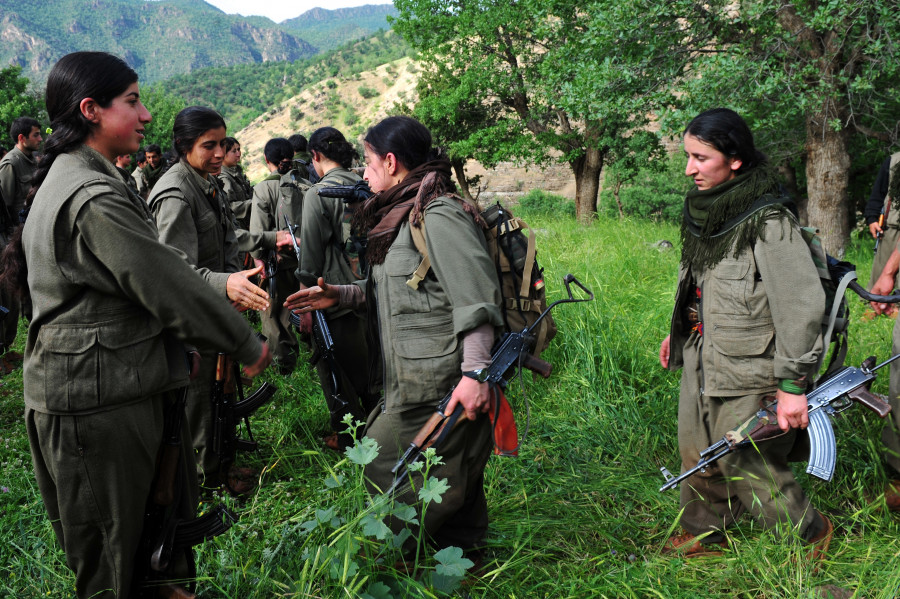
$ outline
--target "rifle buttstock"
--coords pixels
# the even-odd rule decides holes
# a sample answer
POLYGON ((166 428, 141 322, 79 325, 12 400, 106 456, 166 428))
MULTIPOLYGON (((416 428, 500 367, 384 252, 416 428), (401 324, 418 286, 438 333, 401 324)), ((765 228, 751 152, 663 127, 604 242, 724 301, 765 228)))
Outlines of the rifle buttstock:
POLYGON ((539 358, 527 353, 523 353, 522 365, 526 368, 536 373, 544 378, 549 378, 552 372, 553 367, 552 364, 539 358))

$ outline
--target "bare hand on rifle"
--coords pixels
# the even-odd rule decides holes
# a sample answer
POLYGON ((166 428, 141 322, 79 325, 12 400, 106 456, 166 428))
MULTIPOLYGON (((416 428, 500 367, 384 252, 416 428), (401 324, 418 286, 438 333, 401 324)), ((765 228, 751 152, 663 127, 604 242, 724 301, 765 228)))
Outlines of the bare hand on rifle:
POLYGON ((806 429, 809 424, 808 405, 807 396, 804 394, 793 394, 778 389, 775 395, 777 402, 777 419, 779 427, 783 430, 786 431, 792 428, 806 429))
POLYGON ((257 362, 251 365, 245 365, 243 369, 246 375, 252 378, 262 373, 272 361, 272 355, 267 343, 262 343, 262 353, 257 362))
POLYGON ((293 245, 291 232, 280 230, 276 232, 276 250, 284 247, 289 247, 293 245))
POLYGON ((288 297, 283 306, 297 313, 304 313, 319 310, 323 310, 337 305, 340 299, 340 294, 336 286, 326 284, 323 278, 319 276, 317 285, 312 287, 302 289, 288 297))
POLYGON ((445 410, 445 414, 452 414, 458 404, 462 404, 466 418, 475 421, 479 413, 486 413, 489 409, 489 402, 490 396, 488 383, 481 383, 469 377, 463 376, 457 384, 452 393, 451 399, 445 410))
POLYGON ((871 234, 873 238, 878 238, 879 234, 883 233, 883 229, 877 220, 869 224, 869 229, 871 234))
POLYGON ((269 295, 262 289, 249 281, 249 277, 256 276, 262 272, 262 268, 258 266, 253 269, 232 273, 228 278, 226 284, 226 292, 228 297, 236 308, 242 311, 247 309, 258 310, 264 310, 268 308, 269 304, 269 295))

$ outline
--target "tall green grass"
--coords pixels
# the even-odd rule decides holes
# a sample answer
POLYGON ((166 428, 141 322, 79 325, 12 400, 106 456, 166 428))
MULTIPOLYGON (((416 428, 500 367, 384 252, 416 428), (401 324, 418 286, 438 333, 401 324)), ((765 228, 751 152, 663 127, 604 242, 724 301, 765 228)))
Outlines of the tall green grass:
MULTIPOLYGON (((560 306, 554 313, 560 333, 543 356, 555 366, 550 380, 522 380, 531 414, 529 433, 517 458, 491 458, 485 475, 491 521, 485 573, 449 595, 493 598, 672 597, 818 597, 834 586, 850 591, 846 596, 888 598, 900 593, 900 524, 881 504, 880 493, 887 479, 880 459, 880 420, 856 407, 837 420, 838 466, 834 481, 825 484, 807 476, 801 463, 795 469, 817 508, 830 515, 837 528, 828 556, 817 572, 805 558, 806 549, 789 530, 779 537, 744 518, 730 533, 733 548, 720 557, 690 560, 660 556, 661 545, 678 526, 678 492, 659 493, 661 465, 675 471, 680 463, 676 441, 678 374, 662 371, 657 360, 658 345, 667 332, 678 262, 678 228, 639 220, 600 220, 587 227, 546 213, 522 214, 538 232, 539 261, 544 267, 549 299, 563 297, 562 276, 571 272, 596 294, 593 302, 560 306), (652 245, 663 238, 675 243, 675 249, 661 251, 652 245)), ((394 569, 392 553, 366 529, 373 507, 361 488, 361 466, 348 457, 323 449, 319 440, 328 427, 324 401, 311 368, 300 368, 288 378, 269 371, 264 378, 279 386, 279 395, 252 418, 261 453, 239 456, 240 462, 263 470, 259 492, 242 501, 224 498, 241 516, 233 530, 203 545, 198 552, 202 597, 445 597, 442 564, 429 555, 415 573, 394 569)), ((72 595, 73 581, 57 546, 34 482, 22 419, 21 371, 2 378, 0 397, 0 597, 64 597, 72 595)), ((889 356, 892 320, 862 321, 863 304, 853 299, 849 363, 858 364, 868 355, 889 356)), ((849 251, 865 281, 871 262, 871 243, 863 242, 849 251)), ((507 394, 524 429, 526 399, 516 379, 507 394)), ((876 382, 875 391, 887 392, 886 372, 876 382)))

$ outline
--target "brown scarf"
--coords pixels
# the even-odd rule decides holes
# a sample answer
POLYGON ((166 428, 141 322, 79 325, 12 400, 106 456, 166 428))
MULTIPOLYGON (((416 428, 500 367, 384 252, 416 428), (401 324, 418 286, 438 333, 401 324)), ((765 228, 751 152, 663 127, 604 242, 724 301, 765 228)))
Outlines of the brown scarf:
POLYGON ((354 226, 355 230, 367 231, 367 243, 366 256, 369 264, 380 264, 384 262, 387 253, 397 236, 404 220, 408 220, 412 226, 420 226, 423 212, 429 203, 436 198, 445 196, 454 198, 461 202, 465 211, 473 215, 476 221, 482 223, 476 208, 456 195, 456 187, 451 178, 451 168, 448 160, 435 160, 421 165, 410 171, 400 183, 369 198, 354 216, 354 226))

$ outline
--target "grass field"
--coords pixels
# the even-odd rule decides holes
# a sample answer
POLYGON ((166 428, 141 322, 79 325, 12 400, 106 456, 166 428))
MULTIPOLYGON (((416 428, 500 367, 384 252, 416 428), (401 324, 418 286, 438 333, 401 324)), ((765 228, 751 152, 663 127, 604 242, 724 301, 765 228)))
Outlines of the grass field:
MULTIPOLYGON (((662 371, 657 360, 658 345, 667 332, 678 262, 678 228, 644 221, 603 219, 585 228, 563 217, 526 216, 539 231, 539 249, 551 300, 563 296, 561 278, 571 271, 595 293, 595 302, 561 306, 554 314, 561 332, 544 356, 556 369, 550 380, 523 381, 531 411, 529 433, 518 458, 491 458, 485 475, 491 521, 486 574, 448 595, 492 598, 671 597, 829 597, 894 597, 900 594, 900 520, 884 510, 879 494, 887 479, 880 458, 880 421, 857 407, 837 421, 838 465, 834 480, 827 484, 806 476, 804 463, 795 469, 817 508, 830 515, 837 528, 827 559, 816 572, 804 558, 806 550, 791 530, 780 538, 745 519, 729 532, 732 548, 722 556, 688 561, 659 555, 663 542, 678 527, 678 492, 659 493, 661 465, 677 472, 676 421, 678 374, 662 371), (662 238, 674 241, 675 250, 661 251, 651 245, 662 238)), ((362 450, 348 457, 322 449, 319 441, 327 426, 324 402, 309 366, 286 378, 269 371, 264 378, 280 387, 276 399, 253 417, 254 432, 263 450, 239 459, 263 470, 261 489, 245 501, 226 500, 241 516, 233 530, 203 545, 199 552, 201 597, 434 597, 454 586, 454 557, 439 562, 430 557, 413 577, 397 572, 378 559, 381 533, 361 485, 362 450)), ((71 597, 74 581, 57 546, 34 482, 22 417, 21 370, 3 378, 0 397, 0 597, 71 597)), ((863 305, 854 299, 849 363, 857 364, 870 353, 886 359, 890 350, 891 320, 862 320, 863 305)), ((849 252, 865 281, 871 263, 871 242, 849 252)), ((518 380, 508 394, 523 430, 526 410, 518 380)), ((875 391, 887 393, 887 373, 876 381, 875 391)))

